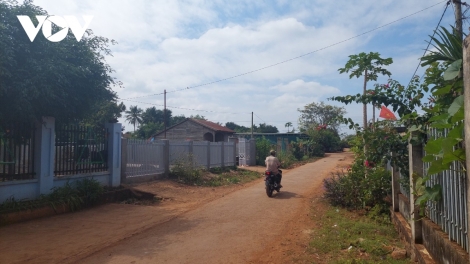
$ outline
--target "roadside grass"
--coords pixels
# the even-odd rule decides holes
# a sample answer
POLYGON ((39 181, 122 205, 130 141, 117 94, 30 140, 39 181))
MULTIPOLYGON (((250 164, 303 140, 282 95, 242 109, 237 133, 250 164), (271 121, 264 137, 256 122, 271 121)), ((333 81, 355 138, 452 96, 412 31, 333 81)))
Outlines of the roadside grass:
POLYGON ((169 176, 179 182, 190 185, 215 187, 222 186, 247 183, 260 178, 263 176, 261 173, 247 170, 239 168, 235 166, 226 167, 222 168, 212 168, 208 171, 204 169, 200 168, 189 168, 183 165, 181 166, 175 166, 169 176))
MULTIPOLYGON (((380 221, 374 220, 369 216, 365 215, 362 211, 349 211, 342 208, 338 208, 328 205, 325 213, 314 219, 321 228, 312 230, 312 234, 308 249, 309 254, 322 261, 312 263, 368 263, 390 263, 394 264, 405 263, 411 263, 410 259, 398 260, 392 258, 391 254, 393 250, 404 249, 404 245, 399 238, 390 220, 381 219, 380 221)), ((326 200, 321 202, 327 204, 326 200)))

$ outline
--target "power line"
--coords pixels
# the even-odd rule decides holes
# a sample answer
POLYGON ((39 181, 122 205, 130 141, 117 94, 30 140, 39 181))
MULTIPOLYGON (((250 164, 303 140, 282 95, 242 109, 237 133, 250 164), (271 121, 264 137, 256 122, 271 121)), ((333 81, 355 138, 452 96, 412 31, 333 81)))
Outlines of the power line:
MULTIPOLYGON (((357 35, 335 43, 321 48, 283 61, 276 63, 257 69, 236 75, 214 81, 193 86, 189 86, 185 88, 173 90, 166 93, 170 93, 187 90, 209 85, 236 78, 263 70, 282 64, 298 59, 329 48, 359 37, 382 28, 417 14, 427 10, 443 3, 447 1, 447 0, 430 6, 408 15, 400 18, 393 21, 380 26, 357 35)), ((120 100, 134 99, 159 95, 164 93, 157 93, 153 94, 135 97, 123 99, 120 100)))
POLYGON ((446 6, 437 25, 425 50, 422 56, 420 59, 416 68, 413 75, 412 76, 408 85, 406 86, 409 87, 416 74, 417 70, 418 70, 421 63, 423 57, 424 57, 430 46, 432 41, 432 39, 436 33, 441 22, 447 9, 450 4, 450 1, 447 1, 446 6))
MULTIPOLYGON (((198 111, 214 113, 234 114, 252 114, 250 113, 237 113, 227 112, 213 111, 207 110, 195 109, 172 106, 168 106, 168 105, 165 107, 170 108, 172 108, 185 110, 198 111)), ((138 103, 151 105, 158 106, 164 106, 164 105, 155 104, 151 103, 137 101, 131 100, 125 100, 128 101, 134 102, 138 103)))
POLYGON ((253 113, 255 116, 265 123, 267 122, 265 121, 257 115, 254 113, 253 113))

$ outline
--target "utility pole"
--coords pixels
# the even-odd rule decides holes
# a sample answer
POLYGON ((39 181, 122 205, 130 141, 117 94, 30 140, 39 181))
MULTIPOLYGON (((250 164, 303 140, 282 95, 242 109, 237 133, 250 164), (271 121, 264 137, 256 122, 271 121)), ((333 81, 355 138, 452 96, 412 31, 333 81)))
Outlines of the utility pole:
POLYGON ((452 0, 453 4, 454 4, 455 14, 455 28, 456 32, 461 36, 461 39, 463 35, 462 32, 462 11, 461 6, 462 2, 458 0, 452 0))
POLYGON ((251 139, 253 139, 253 111, 251 114, 251 139))
POLYGON ((166 128, 167 130, 166 121, 166 88, 164 91, 164 114, 163 118, 164 124, 164 139, 166 139, 166 128))
MULTIPOLYGON (((463 76, 464 88, 463 86, 464 94, 464 132, 466 159, 466 165, 467 171, 466 171, 467 205, 467 219, 470 219, 470 157, 470 115, 468 114, 470 111, 470 36, 468 36, 464 39, 463 46, 463 76)), ((469 220, 466 229, 470 231, 470 222, 469 220)))

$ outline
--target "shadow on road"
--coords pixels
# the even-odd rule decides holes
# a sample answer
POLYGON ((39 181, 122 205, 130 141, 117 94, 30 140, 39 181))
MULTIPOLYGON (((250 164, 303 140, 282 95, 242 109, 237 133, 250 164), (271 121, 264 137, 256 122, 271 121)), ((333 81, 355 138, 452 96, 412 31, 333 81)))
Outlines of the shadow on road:
POLYGON ((275 195, 273 195, 273 198, 280 199, 284 199, 299 198, 303 198, 303 196, 298 194, 286 191, 282 191, 281 189, 281 192, 280 192, 275 195))

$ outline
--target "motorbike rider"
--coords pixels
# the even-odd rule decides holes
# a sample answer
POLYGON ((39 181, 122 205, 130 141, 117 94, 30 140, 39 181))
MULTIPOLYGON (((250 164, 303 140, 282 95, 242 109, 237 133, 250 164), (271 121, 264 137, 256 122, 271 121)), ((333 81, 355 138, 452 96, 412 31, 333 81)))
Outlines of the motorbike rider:
POLYGON ((277 184, 278 184, 281 189, 282 187, 281 183, 282 177, 282 176, 279 172, 278 168, 279 168, 281 164, 276 156, 276 151, 272 150, 270 150, 270 156, 266 157, 265 163, 266 165, 266 170, 271 172, 275 175, 276 175, 277 180, 277 184))

